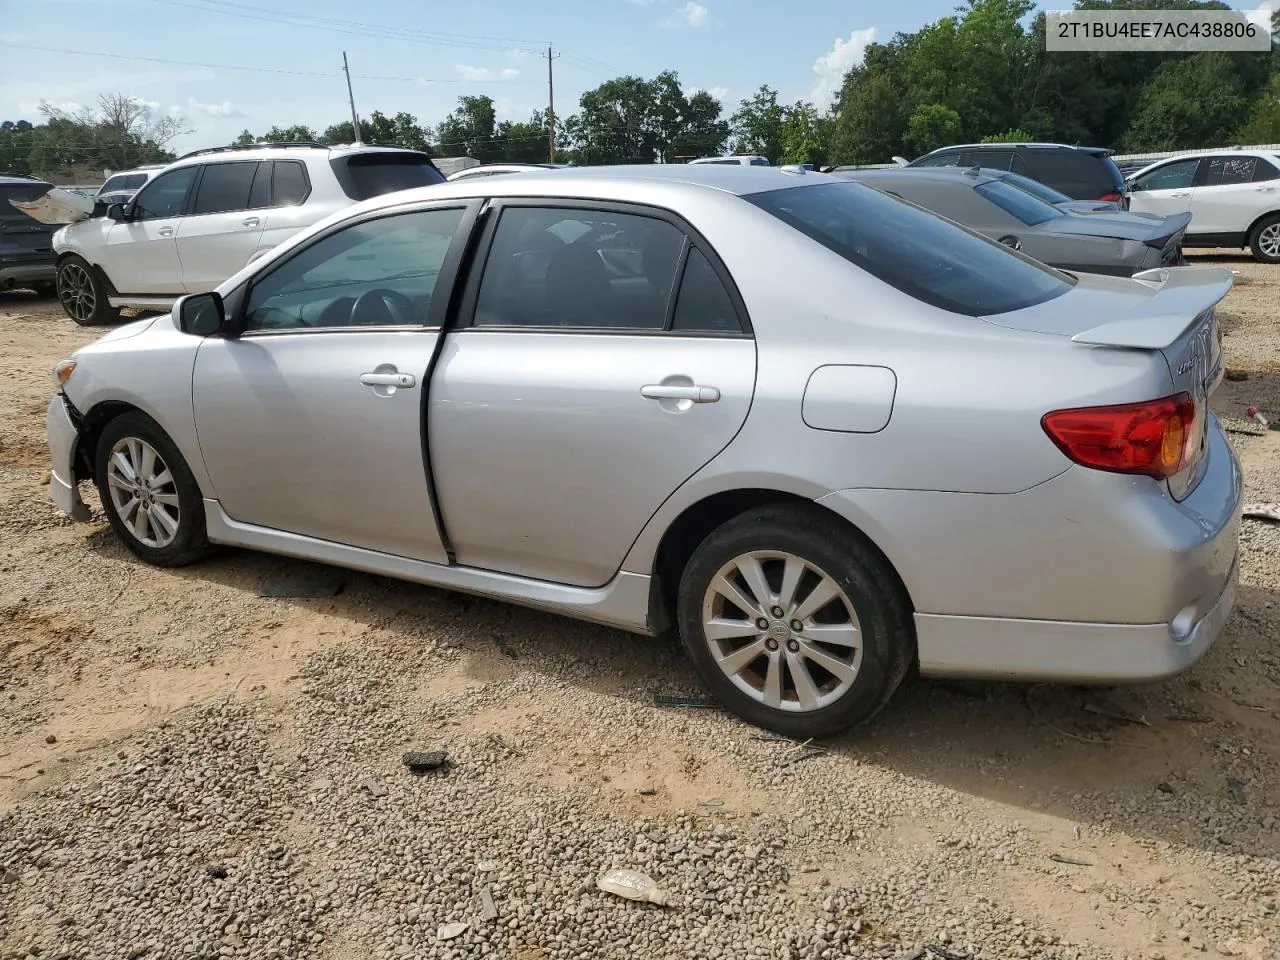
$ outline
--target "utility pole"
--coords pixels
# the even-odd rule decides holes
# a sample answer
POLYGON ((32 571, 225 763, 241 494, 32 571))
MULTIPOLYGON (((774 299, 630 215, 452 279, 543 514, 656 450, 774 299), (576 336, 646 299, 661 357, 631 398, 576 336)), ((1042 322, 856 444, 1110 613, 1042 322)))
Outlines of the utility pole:
POLYGON ((555 162, 556 121, 554 103, 554 80, 552 63, 553 59, 552 46, 548 45, 546 56, 548 67, 548 90, 549 98, 547 118, 548 128, 548 138, 549 162, 555 162))
POLYGON ((343 67, 348 89, 349 100, 353 129, 353 142, 356 144, 361 144, 361 132, 360 125, 354 102, 351 80, 346 53, 343 50, 343 67))

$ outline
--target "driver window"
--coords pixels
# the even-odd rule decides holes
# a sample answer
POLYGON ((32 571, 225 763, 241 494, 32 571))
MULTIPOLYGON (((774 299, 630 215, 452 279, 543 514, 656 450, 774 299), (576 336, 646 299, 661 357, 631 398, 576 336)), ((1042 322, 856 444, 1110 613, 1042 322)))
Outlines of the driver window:
POLYGON ((324 237, 253 284, 246 308, 245 331, 396 326, 422 326, 426 321, 437 277, 465 211, 460 208, 405 213, 359 223, 324 237))
POLYGON ((142 189, 132 202, 131 219, 139 221, 177 217, 182 215, 187 194, 199 167, 192 165, 163 173, 142 189))

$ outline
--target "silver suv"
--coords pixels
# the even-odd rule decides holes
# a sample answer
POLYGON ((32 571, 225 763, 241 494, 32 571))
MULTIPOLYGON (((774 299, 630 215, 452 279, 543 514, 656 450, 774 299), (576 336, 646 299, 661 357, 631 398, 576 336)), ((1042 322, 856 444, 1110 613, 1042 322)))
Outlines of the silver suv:
POLYGON ((353 203, 393 191, 445 182, 427 154, 410 150, 359 145, 330 147, 315 142, 262 144, 208 149, 185 155, 152 178, 126 203, 111 205, 103 216, 68 224, 54 235, 58 292, 66 313, 79 325, 112 323, 124 306, 167 309, 183 294, 210 291, 254 259, 302 229, 353 203))

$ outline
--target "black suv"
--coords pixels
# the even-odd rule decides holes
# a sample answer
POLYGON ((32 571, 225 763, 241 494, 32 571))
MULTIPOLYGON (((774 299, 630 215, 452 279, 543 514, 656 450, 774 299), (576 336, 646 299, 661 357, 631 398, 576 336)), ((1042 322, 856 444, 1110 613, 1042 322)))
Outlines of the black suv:
POLYGON ((1048 185, 1076 200, 1099 200, 1113 202, 1125 208, 1129 205, 1124 177, 1111 157, 1113 151, 1103 148, 1034 143, 984 143, 940 148, 910 162, 909 167, 978 166, 991 169, 1009 170, 1048 185))
POLYGON ((28 201, 37 199, 51 189, 51 184, 30 177, 0 174, 0 290, 16 287, 24 287, 45 293, 54 291, 55 261, 51 239, 58 226, 41 223, 11 205, 8 200, 28 201))

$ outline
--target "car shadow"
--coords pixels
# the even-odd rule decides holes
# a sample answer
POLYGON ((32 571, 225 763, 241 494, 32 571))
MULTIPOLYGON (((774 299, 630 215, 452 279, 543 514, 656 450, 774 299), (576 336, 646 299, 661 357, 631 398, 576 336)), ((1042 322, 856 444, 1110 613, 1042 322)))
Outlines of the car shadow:
MULTIPOLYGON (((1223 637, 1199 664, 1167 682, 1113 688, 909 678, 877 719, 826 742, 829 752, 851 764, 871 764, 1017 810, 1125 831, 1133 836, 1227 853, 1280 856, 1280 831, 1262 830, 1263 821, 1277 813, 1274 774, 1280 760, 1280 659, 1276 657, 1278 591, 1244 586, 1223 637), (1259 848, 1238 849, 1235 835, 1269 836, 1259 848), (1150 816, 1151 803, 1167 804, 1167 816, 1150 816)), ((214 584, 248 595, 281 576, 339 580, 341 592, 325 598, 261 599, 264 612, 281 603, 369 628, 393 626, 399 642, 447 637, 472 664, 504 664, 496 674, 514 683, 527 674, 656 709, 654 694, 707 697, 674 637, 644 637, 491 600, 304 561, 228 548, 192 567, 163 571, 200 591, 214 584)), ((91 549, 118 560, 129 556, 108 528, 87 537, 91 549)), ((720 743, 750 730, 725 712, 720 743)), ((427 684, 438 668, 424 657, 417 678, 427 684)), ((377 630, 363 635, 376 653, 377 630)))

